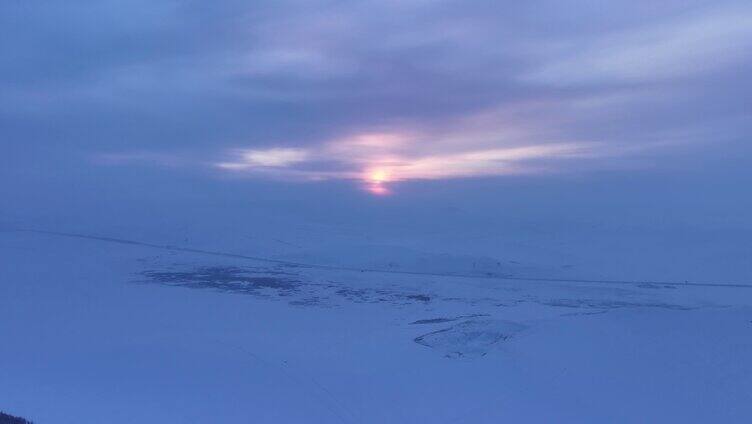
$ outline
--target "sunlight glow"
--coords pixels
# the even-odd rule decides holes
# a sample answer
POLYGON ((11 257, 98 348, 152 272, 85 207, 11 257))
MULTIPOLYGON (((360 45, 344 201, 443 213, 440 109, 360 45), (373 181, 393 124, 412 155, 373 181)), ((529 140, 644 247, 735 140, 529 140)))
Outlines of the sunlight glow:
POLYGON ((383 170, 378 169, 380 170, 377 170, 371 171, 370 176, 370 180, 374 183, 378 184, 386 182, 390 181, 389 180, 387 172, 383 170))
POLYGON ((366 191, 370 192, 372 194, 379 196, 385 196, 391 194, 391 190, 385 185, 380 183, 372 183, 365 186, 366 191))
POLYGON ((424 137, 399 133, 366 133, 358 135, 334 139, 322 145, 319 149, 281 148, 262 150, 235 150, 235 160, 214 164, 219 168, 230 171, 249 172, 273 178, 301 179, 315 181, 338 179, 356 180, 363 189, 372 194, 382 196, 391 194, 391 185, 398 182, 414 180, 438 180, 442 179, 506 175, 540 171, 543 161, 592 155, 596 146, 588 143, 555 143, 489 148, 469 147, 459 150, 454 142, 451 147, 440 146, 442 140, 433 140, 428 144, 424 137))

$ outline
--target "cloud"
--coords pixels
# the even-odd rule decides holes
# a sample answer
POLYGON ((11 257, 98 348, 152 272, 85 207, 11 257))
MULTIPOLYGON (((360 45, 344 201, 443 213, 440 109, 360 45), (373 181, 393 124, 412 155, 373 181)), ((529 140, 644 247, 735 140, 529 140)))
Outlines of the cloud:
MULTIPOLYGON (((427 1, 387 1, 331 2, 284 0, 248 2, 238 0, 196 1, 139 0, 126 6, 115 0, 71 1, 60 7, 30 2, 7 2, 0 4, 0 46, 6 55, 0 66, 0 134, 6 158, 55 144, 55 155, 49 154, 49 162, 60 163, 102 154, 98 165, 187 163, 203 173, 209 164, 260 178, 367 180, 371 169, 381 167, 384 177, 399 180, 457 178, 462 176, 601 169, 618 166, 622 158, 633 158, 636 164, 671 166, 688 145, 712 144, 708 151, 736 153, 749 137, 749 101, 752 39, 750 6, 741 1, 670 0, 663 2, 612 1, 606 9, 596 2, 582 2, 575 7, 561 2, 427 1)), ((40 157, 28 153, 26 160, 33 164, 40 157)))
POLYGON ((239 154, 241 161, 233 163, 220 163, 216 166, 227 169, 240 169, 266 167, 287 167, 305 161, 309 155, 307 151, 300 149, 278 148, 263 150, 241 150, 239 154))
POLYGON ((545 64, 542 68, 524 77, 528 81, 557 85, 586 84, 601 84, 607 82, 651 81, 695 75, 720 69, 744 60, 745 55, 740 52, 752 50, 752 8, 746 7, 737 9, 707 12, 689 17, 682 17, 646 26, 642 25, 623 31, 588 40, 580 40, 568 47, 562 57, 545 64))

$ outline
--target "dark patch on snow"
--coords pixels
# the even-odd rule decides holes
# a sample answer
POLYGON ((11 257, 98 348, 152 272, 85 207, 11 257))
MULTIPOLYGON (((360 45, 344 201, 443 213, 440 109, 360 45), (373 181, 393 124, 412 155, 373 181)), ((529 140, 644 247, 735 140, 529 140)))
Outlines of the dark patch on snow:
POLYGON ((471 315, 467 315, 451 318, 443 318, 423 319, 414 321, 410 323, 411 325, 432 324, 451 322, 456 321, 460 319, 469 318, 488 316, 488 314, 475 314, 471 315))
POLYGON ((497 343, 507 340, 524 329, 523 325, 513 322, 497 320, 468 320, 447 328, 428 333, 415 338, 415 343, 437 350, 447 358, 468 358, 485 356, 497 343))
POLYGON ((272 300, 286 300, 293 306, 334 306, 332 299, 341 298, 354 303, 390 303, 396 305, 404 305, 430 302, 432 298, 426 294, 405 293, 398 290, 378 288, 349 288, 345 283, 329 281, 319 283, 301 280, 300 275, 282 271, 278 268, 222 266, 203 266, 187 268, 183 265, 175 265, 172 269, 143 271, 139 274, 147 279, 141 283, 152 283, 196 289, 213 289, 224 292, 247 294, 272 300))
POLYGON ((211 288, 222 291, 259 295, 263 289, 273 290, 278 296, 288 296, 299 290, 300 281, 291 277, 292 274, 262 272, 252 269, 247 269, 236 267, 211 266, 209 267, 201 267, 188 271, 143 271, 142 275, 148 278, 150 282, 154 282, 167 285, 191 288, 211 288))
POLYGON ((433 319, 428 319, 418 320, 410 323, 411 325, 418 324, 433 324, 440 323, 451 322, 456 320, 456 318, 435 318, 433 319))
POLYGON ((362 289, 341 288, 335 291, 336 294, 352 302, 357 303, 374 303, 378 301, 372 299, 369 295, 369 291, 362 289))
POLYGON ((584 299, 554 299, 550 300, 536 302, 544 305, 557 307, 576 308, 586 308, 607 309, 628 308, 645 307, 671 309, 676 310, 691 310, 693 308, 680 305, 657 302, 633 302, 610 300, 584 299))
POLYGON ((677 287, 673 285, 669 285, 652 283, 641 283, 643 284, 639 284, 636 286, 642 288, 655 289, 676 289, 677 287))
POLYGON ((604 314, 608 312, 607 310, 599 310, 601 311, 589 312, 582 312, 570 313, 562 314, 562 316, 580 316, 597 315, 604 314))
POLYGON ((410 295, 404 296, 408 299, 420 301, 424 302, 428 302, 431 300, 430 296, 425 295, 421 294, 416 294, 418 295, 410 295))
POLYGON ((355 303, 379 303, 408 304, 417 302, 426 303, 431 302, 431 296, 423 294, 412 294, 383 289, 367 289, 359 288, 357 289, 344 287, 335 291, 335 294, 355 303))
POLYGON ((318 296, 311 296, 295 300, 289 302, 290 305, 299 306, 324 306, 327 300, 318 296))

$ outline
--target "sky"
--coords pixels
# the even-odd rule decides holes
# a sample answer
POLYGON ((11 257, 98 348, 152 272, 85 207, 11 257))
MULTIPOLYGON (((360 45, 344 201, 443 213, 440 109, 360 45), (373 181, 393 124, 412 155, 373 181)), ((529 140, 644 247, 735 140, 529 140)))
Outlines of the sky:
POLYGON ((168 198, 190 190, 226 191, 288 205, 291 200, 333 197, 348 207, 368 209, 376 197, 402 211, 426 202, 439 205, 462 202, 499 211, 516 199, 540 199, 531 209, 584 205, 655 204, 657 209, 697 209, 700 220, 723 214, 735 225, 750 225, 744 198, 752 175, 752 5, 747 1, 506 1, 259 1, 69 0, 65 1, 4 1, 0 6, 0 195, 9 200, 5 217, 45 205, 76 210, 104 202, 118 193, 136 203, 148 198, 168 198), (483 198, 505 196, 503 203, 483 198))

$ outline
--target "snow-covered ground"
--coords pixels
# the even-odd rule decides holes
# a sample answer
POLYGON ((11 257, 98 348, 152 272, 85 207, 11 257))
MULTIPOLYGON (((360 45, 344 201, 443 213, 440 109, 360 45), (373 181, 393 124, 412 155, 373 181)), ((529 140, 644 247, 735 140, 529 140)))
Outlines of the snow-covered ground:
MULTIPOLYGON (((451 249, 425 235, 422 243, 448 248, 432 252, 415 244, 377 241, 358 233, 322 236, 314 229, 270 227, 267 235, 254 238, 228 232, 221 237, 200 239, 200 234, 217 234, 195 227, 177 235, 120 230, 72 235, 16 231, 8 224, 0 234, 0 409, 43 423, 352 423, 647 422, 750 422, 752 405, 752 287, 693 284, 713 281, 689 274, 690 285, 652 268, 660 283, 639 280, 618 283, 608 280, 631 280, 646 269, 626 271, 607 265, 569 264, 551 255, 536 263, 508 246, 495 249, 479 235, 451 249), (542 277, 599 280, 590 282, 521 280, 542 277)), ((589 249, 571 250, 571 258, 584 258, 600 249, 596 242, 589 249)), ((726 277, 745 276, 745 268, 736 267, 726 277)), ((697 269, 722 269, 723 260, 697 269)))

